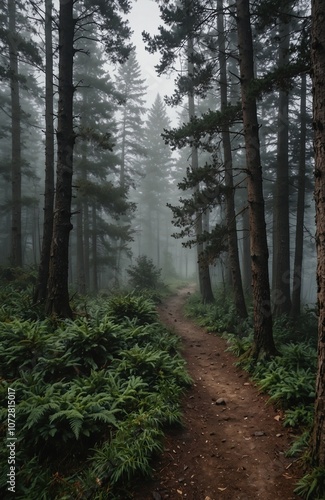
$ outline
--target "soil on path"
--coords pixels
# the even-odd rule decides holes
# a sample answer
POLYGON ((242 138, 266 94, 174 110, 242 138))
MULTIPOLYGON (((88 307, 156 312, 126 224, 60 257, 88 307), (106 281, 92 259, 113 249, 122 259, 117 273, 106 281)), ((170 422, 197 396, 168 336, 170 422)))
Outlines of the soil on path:
POLYGON ((167 326, 172 327, 182 339, 182 354, 188 365, 188 370, 194 381, 193 387, 185 394, 182 407, 184 428, 167 433, 164 452, 154 464, 155 473, 153 479, 136 487, 134 493, 134 500, 176 500, 180 499, 193 500, 286 500, 297 499, 293 492, 297 478, 295 472, 295 463, 284 455, 294 437, 282 425, 280 412, 267 403, 267 397, 260 393, 249 378, 248 374, 234 366, 236 359, 231 353, 225 352, 226 346, 225 340, 206 331, 184 317, 182 310, 187 296, 193 289, 187 288, 180 291, 177 296, 171 297, 160 309, 160 318, 167 326))

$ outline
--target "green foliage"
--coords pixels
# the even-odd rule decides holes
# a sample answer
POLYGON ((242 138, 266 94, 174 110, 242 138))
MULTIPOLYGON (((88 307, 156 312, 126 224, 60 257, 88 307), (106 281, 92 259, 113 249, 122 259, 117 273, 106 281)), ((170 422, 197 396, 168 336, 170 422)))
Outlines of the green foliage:
POLYGON ((239 337, 238 335, 234 334, 224 334, 222 338, 226 338, 228 346, 226 350, 227 351, 232 352, 235 356, 239 357, 243 355, 251 346, 252 342, 252 337, 239 337))
POLYGON ((158 269, 153 263, 152 259, 150 259, 146 256, 139 256, 136 260, 136 264, 128 268, 127 272, 129 276, 129 284, 132 288, 140 290, 157 290, 163 286, 161 279, 161 269, 158 269))
MULTIPOLYGON (((316 360, 317 356, 315 349, 308 344, 301 343, 295 344, 291 344, 280 346, 281 356, 277 356, 270 362, 258 363, 254 372, 254 378, 262 390, 270 394, 270 402, 275 403, 285 409, 290 409, 294 407, 309 405, 314 402, 315 394, 316 360)), ((296 416, 299 420, 303 415, 298 412, 296 416)))
POLYGON ((284 426, 297 427, 302 427, 302 426, 306 427, 311 428, 313 422, 314 414, 314 409, 312 405, 306 406, 300 405, 292 409, 288 409, 285 413, 285 416, 283 424, 284 426))
POLYGON ((325 467, 316 467, 309 473, 304 476, 298 481, 296 489, 294 491, 296 494, 307 500, 323 500, 325 495, 325 467))
MULTIPOLYGON (((191 381, 185 369, 185 364, 177 352, 179 339, 157 322, 157 315, 154 303, 143 296, 129 295, 100 299, 98 303, 88 303, 88 316, 55 324, 46 320, 28 321, 10 317, 0 323, 0 364, 4 367, 0 389, 0 419, 6 420, 6 401, 8 387, 15 388, 16 396, 17 463, 22 464, 16 471, 17 498, 114 498, 114 492, 120 489, 122 481, 127 481, 135 474, 149 474, 152 455, 160 451, 164 426, 181 423, 179 403, 182 392, 191 381)), ((4 499, 6 490, 7 454, 0 451, 1 470, 0 491, 4 499)), ((2 425, 0 437, 5 451, 6 428, 2 425)))
POLYGON ((198 293, 191 295, 188 300, 185 307, 185 313, 188 317, 195 318, 200 326, 206 327, 208 332, 215 332, 234 331, 238 321, 235 307, 230 294, 226 293, 222 290, 217 290, 214 295, 215 297, 215 304, 204 304, 201 299, 198 293))
POLYGON ((48 338, 48 322, 40 322, 22 321, 14 318, 11 322, 9 320, 0 322, 0 374, 8 379, 17 377, 20 371, 31 370, 36 364, 39 357, 46 348, 48 338))
POLYGON ((296 438, 290 447, 285 454, 288 457, 295 457, 301 455, 307 448, 309 444, 310 438, 310 430, 306 430, 296 438))
POLYGON ((222 112, 218 111, 210 110, 199 117, 194 117, 187 123, 183 123, 180 127, 164 131, 163 136, 166 141, 173 149, 182 148, 187 145, 193 145, 193 138, 196 146, 206 147, 206 136, 209 135, 211 137, 222 131, 224 127, 229 127, 230 124, 237 120, 241 119, 242 113, 241 103, 239 103, 232 105, 228 104, 227 109, 222 112))
POLYGON ((28 270, 16 267, 6 267, 0 266, 0 282, 7 285, 14 282, 15 288, 22 290, 27 288, 31 285, 36 284, 37 274, 35 270, 28 270))
POLYGON ((13 283, 10 283, 0 288, 0 321, 9 321, 12 319, 17 318, 29 320, 37 320, 45 318, 44 311, 41 305, 33 305, 32 299, 33 291, 32 287, 28 284, 25 288, 20 286, 18 281, 13 283))
POLYGON ((144 325, 150 323, 152 323, 157 320, 157 313, 155 305, 152 301, 139 295, 131 293, 126 295, 117 295, 111 299, 108 305, 108 313, 118 321, 122 321, 133 320, 137 324, 144 325))
POLYGON ((150 462, 150 458, 153 454, 162 450, 161 442, 163 434, 159 427, 159 420, 152 413, 148 412, 139 411, 137 415, 132 414, 128 419, 123 422, 117 432, 113 441, 105 443, 101 448, 96 451, 92 460, 92 467, 95 475, 101 481, 108 480, 113 484, 117 483, 120 479, 128 480, 136 473, 140 473, 143 475, 149 475, 151 471, 150 462))
POLYGON ((276 344, 297 343, 306 343, 311 344, 316 347, 317 343, 317 318, 313 309, 306 307, 304 311, 297 320, 294 322, 285 315, 275 318, 273 324, 273 334, 276 344))
POLYGON ((300 368, 293 370, 289 368, 287 369, 275 360, 270 363, 262 376, 256 377, 259 387, 270 395, 270 402, 275 403, 285 409, 297 405, 301 403, 305 404, 312 403, 315 397, 315 373, 308 368, 300 368))

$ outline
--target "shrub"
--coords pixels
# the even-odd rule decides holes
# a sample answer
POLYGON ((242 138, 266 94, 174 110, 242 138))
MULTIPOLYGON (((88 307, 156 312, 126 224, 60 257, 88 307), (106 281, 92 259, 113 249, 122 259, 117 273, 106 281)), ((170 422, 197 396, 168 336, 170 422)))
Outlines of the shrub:
POLYGON ((215 303, 211 304, 204 304, 201 299, 200 295, 197 293, 190 296, 185 307, 185 312, 188 317, 195 318, 200 326, 206 327, 209 332, 234 332, 238 323, 238 318, 235 307, 233 302, 231 293, 225 294, 224 290, 217 290, 214 292, 215 298, 215 303))
POLYGON ((303 477, 298 481, 296 489, 293 491, 297 494, 307 500, 323 500, 325 495, 325 467, 317 467, 303 477))
POLYGON ((302 427, 302 426, 306 427, 311 428, 313 422, 314 414, 314 407, 310 405, 308 406, 300 405, 292 409, 288 409, 285 413, 285 416, 283 424, 284 426, 297 427, 302 427))
MULTIPOLYGON (((127 497, 121 483, 136 474, 150 474, 150 460, 153 454, 161 450, 163 426, 181 422, 179 401, 184 388, 191 382, 177 350, 179 339, 158 323, 155 305, 148 299, 130 294, 100 301, 99 307, 91 303, 89 310, 95 315, 73 321, 65 320, 55 325, 48 321, 29 322, 11 318, 0 324, 0 363, 6 367, 0 388, 0 419, 5 422, 7 390, 9 386, 16 390, 17 463, 16 498, 99 498, 118 498, 114 492, 123 490, 123 499, 127 497)), ((7 484, 7 454, 1 451, 6 449, 6 426, 0 426, 2 445, 0 451, 1 470, 0 479, 0 493, 5 499, 7 484)))
POLYGON ((161 280, 161 269, 158 269, 153 263, 153 261, 146 256, 139 256, 136 260, 136 264, 128 268, 127 272, 129 276, 129 285, 133 288, 140 290, 156 290, 164 286, 161 280))
POLYGON ((137 324, 143 325, 157 321, 158 317, 155 304, 151 300, 140 295, 136 295, 133 293, 123 295, 118 295, 114 297, 109 301, 107 310, 109 315, 117 322, 132 320, 137 324))
POLYGON ((298 455, 300 455, 305 451, 307 450, 309 444, 310 438, 310 434, 311 436, 310 430, 307 430, 297 437, 292 444, 285 454, 288 457, 294 457, 298 455))

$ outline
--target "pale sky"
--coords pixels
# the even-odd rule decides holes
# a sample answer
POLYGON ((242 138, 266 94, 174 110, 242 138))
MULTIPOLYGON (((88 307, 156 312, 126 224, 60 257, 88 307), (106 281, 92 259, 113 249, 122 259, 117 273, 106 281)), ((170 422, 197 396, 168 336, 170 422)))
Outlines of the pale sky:
MULTIPOLYGON (((158 32, 158 26, 162 24, 159 14, 158 4, 153 0, 137 0, 133 5, 132 10, 128 17, 131 27, 134 32, 132 37, 132 41, 136 46, 137 58, 142 70, 142 76, 147 80, 148 90, 148 105, 151 106, 158 92, 163 97, 166 95, 172 95, 174 88, 174 79, 176 75, 158 77, 154 67, 159 61, 159 53, 151 54, 145 50, 145 45, 141 36, 142 31, 146 31, 153 35, 158 32)), ((167 109, 169 117, 174 121, 176 118, 177 113, 175 109, 168 107, 167 109)))

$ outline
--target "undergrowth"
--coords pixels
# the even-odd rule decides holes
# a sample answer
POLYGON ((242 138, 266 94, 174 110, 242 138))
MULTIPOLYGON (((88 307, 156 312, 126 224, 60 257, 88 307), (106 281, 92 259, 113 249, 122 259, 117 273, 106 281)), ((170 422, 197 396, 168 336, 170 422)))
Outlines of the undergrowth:
MULTIPOLYGON (((185 363, 178 354, 178 338, 157 322, 155 303, 141 295, 129 294, 100 299, 87 305, 87 316, 65 321, 53 321, 39 317, 29 321, 19 313, 19 305, 9 293, 3 302, 0 328, 1 422, 7 421, 8 388, 15 391, 16 400, 15 413, 16 438, 15 449, 16 484, 15 499, 107 499, 128 498, 127 483, 136 474, 149 475, 151 471, 151 457, 162 449, 163 427, 182 423, 178 399, 191 381, 185 369, 185 363)), ((8 490, 8 468, 7 427, 2 425, 0 459, 1 464, 0 487, 1 498, 9 498, 13 495, 8 490)), ((6 292, 0 290, 3 300, 6 292)))

